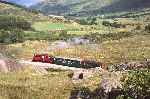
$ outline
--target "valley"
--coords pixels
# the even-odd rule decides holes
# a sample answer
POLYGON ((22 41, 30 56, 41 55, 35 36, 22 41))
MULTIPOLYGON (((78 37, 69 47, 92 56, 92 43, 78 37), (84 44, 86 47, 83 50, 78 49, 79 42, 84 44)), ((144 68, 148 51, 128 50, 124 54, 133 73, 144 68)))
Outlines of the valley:
POLYGON ((0 87, 0 99, 79 99, 77 98, 86 99, 108 99, 112 94, 112 99, 135 99, 136 95, 140 99, 149 99, 149 91, 150 87, 149 83, 150 79, 150 66, 149 62, 150 56, 150 15, 148 6, 150 2, 146 3, 146 1, 135 0, 131 1, 129 5, 125 6, 128 2, 124 0, 122 2, 119 0, 78 0, 62 0, 55 2, 51 2, 47 0, 31 6, 32 9, 17 5, 12 3, 0 2, 0 87), (108 67, 107 70, 100 69, 94 70, 80 70, 76 72, 73 70, 49 69, 45 72, 41 67, 48 66, 54 66, 47 63, 46 64, 42 63, 30 62, 33 58, 34 54, 45 54, 45 53, 53 56, 60 57, 74 58, 78 59, 89 60, 103 63, 108 67), (90 76, 84 79, 79 79, 78 76, 83 73, 86 72, 85 76, 90 76), (117 96, 113 95, 113 91, 116 91, 123 92, 117 96), (103 9, 107 12, 106 14, 102 13, 99 9, 103 9), (23 59, 27 64, 19 64, 23 59), (132 6, 136 2, 139 7, 132 6), (73 75, 78 77, 77 79, 73 80, 73 75), (106 11, 110 8, 114 8, 112 10, 106 11), (106 96, 102 97, 104 93, 106 96), (82 12, 87 14, 83 15, 82 12))

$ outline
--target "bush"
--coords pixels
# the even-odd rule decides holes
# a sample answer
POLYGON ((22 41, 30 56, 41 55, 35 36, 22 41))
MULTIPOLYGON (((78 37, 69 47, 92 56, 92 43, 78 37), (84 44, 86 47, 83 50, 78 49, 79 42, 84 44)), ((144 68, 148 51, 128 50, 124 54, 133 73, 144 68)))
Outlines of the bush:
POLYGON ((5 15, 0 15, 0 29, 4 29, 7 30, 19 28, 20 29, 27 30, 31 29, 31 24, 24 19, 20 17, 12 16, 5 16, 7 15, 3 16, 5 15))
POLYGON ((131 99, 129 98, 134 99, 149 99, 150 97, 150 70, 148 69, 144 69, 146 70, 138 70, 129 72, 129 73, 126 80, 124 82, 123 89, 124 93, 123 97, 125 98, 123 99, 131 99))
POLYGON ((81 19, 77 21, 79 22, 78 23, 82 25, 89 25, 88 21, 85 19, 81 19))
POLYGON ((85 37, 92 40, 92 41, 97 42, 101 42, 109 40, 117 40, 127 37, 131 37, 133 34, 129 32, 118 32, 116 33, 112 33, 104 34, 96 33, 92 33, 89 35, 84 35, 84 37, 85 37))
POLYGON ((2 30, 0 32, 0 43, 7 43, 8 44, 9 43, 22 42, 24 41, 24 32, 23 31, 19 29, 15 29, 15 30, 8 31, 2 30))
POLYGON ((106 26, 110 26, 111 23, 108 21, 104 21, 103 20, 102 25, 106 26))
POLYGON ((149 24, 145 26, 145 31, 150 32, 150 24, 149 24))
POLYGON ((62 40, 66 40, 68 37, 67 31, 65 30, 61 31, 61 33, 59 34, 59 38, 58 39, 62 40))
POLYGON ((90 18, 77 20, 79 21, 77 22, 82 25, 97 25, 97 21, 96 23, 97 19, 93 17, 90 18))
POLYGON ((141 25, 137 25, 135 29, 137 30, 141 30, 142 29, 141 25))
POLYGON ((127 26, 122 24, 121 24, 117 22, 114 22, 104 21, 103 20, 102 25, 111 27, 118 28, 122 28, 120 27, 124 28, 127 26))
POLYGON ((96 23, 97 19, 96 18, 92 18, 88 20, 89 22, 88 21, 89 25, 97 25, 97 21, 96 23))

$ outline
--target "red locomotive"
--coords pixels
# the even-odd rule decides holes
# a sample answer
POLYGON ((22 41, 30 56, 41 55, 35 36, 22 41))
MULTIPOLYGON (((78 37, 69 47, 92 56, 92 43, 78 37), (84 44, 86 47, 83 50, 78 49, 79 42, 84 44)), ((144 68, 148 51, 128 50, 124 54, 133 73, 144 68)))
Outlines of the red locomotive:
POLYGON ((32 60, 34 62, 40 62, 54 64, 66 66, 70 67, 83 68, 87 68, 85 69, 91 68, 100 67, 104 69, 108 69, 107 68, 103 63, 94 61, 85 60, 73 59, 63 58, 50 56, 47 54, 35 54, 32 60))
POLYGON ((54 62, 54 58, 53 57, 48 55, 49 54, 34 54, 34 56, 32 60, 34 62, 38 62, 49 63, 53 64, 54 62))

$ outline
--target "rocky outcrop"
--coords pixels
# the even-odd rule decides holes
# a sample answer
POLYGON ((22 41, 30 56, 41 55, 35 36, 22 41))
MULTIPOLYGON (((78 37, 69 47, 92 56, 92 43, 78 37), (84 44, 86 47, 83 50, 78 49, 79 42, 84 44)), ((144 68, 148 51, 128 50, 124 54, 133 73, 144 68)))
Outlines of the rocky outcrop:
POLYGON ((119 71, 128 70, 132 70, 144 68, 150 68, 150 60, 148 59, 144 60, 146 61, 138 61, 128 62, 117 64, 111 66, 109 67, 113 67, 111 69, 115 71, 119 71))

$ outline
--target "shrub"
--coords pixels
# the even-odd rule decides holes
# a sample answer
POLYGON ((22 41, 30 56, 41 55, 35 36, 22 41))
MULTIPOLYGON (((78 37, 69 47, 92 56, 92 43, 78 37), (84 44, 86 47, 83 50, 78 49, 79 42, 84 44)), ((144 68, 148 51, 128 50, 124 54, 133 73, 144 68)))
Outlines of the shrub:
POLYGON ((124 93, 123 97, 124 95, 124 99, 130 98, 137 99, 150 99, 147 97, 150 97, 150 70, 148 69, 144 69, 146 70, 138 70, 129 72, 129 73, 126 80, 124 82, 123 89, 124 93))
POLYGON ((141 30, 142 29, 141 25, 137 25, 135 29, 137 30, 141 30))
POLYGON ((24 41, 24 32, 23 31, 19 29, 15 29, 15 30, 8 31, 2 30, 0 32, 0 43, 9 43, 22 42, 24 41))
POLYGON ((77 21, 79 22, 78 23, 82 25, 89 25, 88 21, 85 19, 81 19, 77 21))
POLYGON ((116 28, 122 28, 120 27, 124 28, 127 26, 122 24, 121 24, 117 22, 114 22, 104 21, 103 20, 102 25, 107 26, 113 27, 116 28))
POLYGON ((62 33, 59 34, 59 38, 62 40, 64 40, 68 37, 67 32, 68 31, 64 30, 60 32, 62 33))
POLYGON ((5 16, 7 15, 3 16, 5 15, 0 15, 0 29, 4 29, 7 30, 19 28, 20 29, 26 30, 31 29, 31 24, 24 19, 24 18, 13 16, 5 16))
POLYGON ((95 18, 91 18, 89 21, 89 25, 97 25, 97 21, 96 23, 97 19, 95 18))
POLYGON ((89 35, 85 35, 83 36, 89 39, 91 39, 95 42, 102 42, 108 40, 118 40, 123 38, 132 36, 133 34, 129 32, 119 32, 115 33, 111 33, 105 34, 96 33, 92 33, 89 35))
POLYGON ((78 23, 82 25, 97 25, 97 21, 96 23, 97 19, 94 17, 88 17, 90 18, 82 19, 78 20, 78 23))
POLYGON ((150 32, 150 24, 149 24, 145 26, 145 31, 150 32))
POLYGON ((104 21, 103 20, 102 25, 106 26, 110 26, 110 22, 108 21, 104 21))

